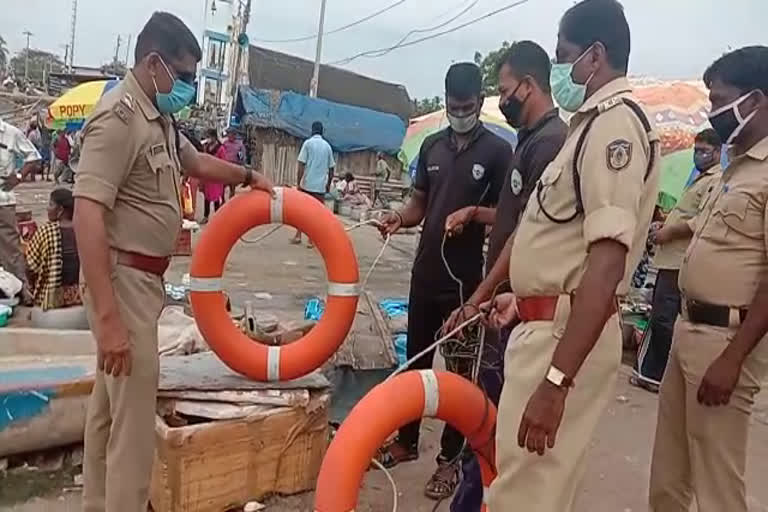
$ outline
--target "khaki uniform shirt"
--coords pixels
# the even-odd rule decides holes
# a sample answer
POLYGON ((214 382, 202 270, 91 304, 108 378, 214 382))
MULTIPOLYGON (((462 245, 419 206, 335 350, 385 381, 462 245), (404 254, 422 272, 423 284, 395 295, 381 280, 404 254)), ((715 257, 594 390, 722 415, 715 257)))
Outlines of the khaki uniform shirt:
MULTIPOLYGON (((578 286, 586 268, 586 260, 590 244, 605 239, 615 240, 628 248, 625 275, 618 288, 617 295, 626 294, 632 274, 642 256, 657 195, 660 155, 656 155, 654 167, 646 179, 651 149, 649 137, 640 119, 628 106, 616 102, 617 97, 629 97, 631 89, 627 78, 619 78, 607 84, 591 96, 571 120, 568 136, 560 152, 544 171, 540 179, 541 190, 534 190, 526 208, 515 238, 510 261, 510 279, 513 291, 520 297, 549 296, 573 292, 578 286), (555 218, 567 218, 573 215, 577 203, 572 168, 577 142, 588 120, 598 109, 602 112, 592 125, 579 156, 579 170, 584 209, 584 214, 567 223, 555 223, 544 214, 542 207, 555 218)), ((658 140, 657 134, 651 133, 651 140, 658 140)))
MULTIPOLYGON (((718 165, 706 171, 701 173, 684 193, 666 220, 665 225, 672 225, 692 220, 699 212, 705 203, 708 196, 717 185, 722 175, 722 168, 718 165)), ((655 268, 667 270, 677 270, 681 267, 690 239, 680 239, 660 246, 653 260, 655 268)))
POLYGON ((685 298, 711 304, 741 308, 749 307, 760 283, 768 274, 768 137, 752 147, 745 155, 733 157, 722 178, 722 186, 713 191, 701 214, 689 222, 694 233, 682 266, 679 281, 680 288, 685 298))
MULTIPOLYGON (((161 114, 140 87, 133 74, 129 73, 123 81, 102 98, 83 129, 83 143, 74 192, 75 197, 90 199, 104 205, 108 211, 105 218, 109 244, 113 248, 155 257, 167 257, 173 253, 181 227, 180 182, 181 159, 176 149, 176 132, 169 116, 161 114)), ((184 136, 180 135, 181 154, 195 149, 184 136)))

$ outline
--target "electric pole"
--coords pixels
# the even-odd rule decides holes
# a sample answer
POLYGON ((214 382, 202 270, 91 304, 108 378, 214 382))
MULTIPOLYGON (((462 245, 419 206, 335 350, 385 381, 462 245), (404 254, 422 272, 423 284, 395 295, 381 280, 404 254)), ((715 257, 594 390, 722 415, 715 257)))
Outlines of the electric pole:
POLYGON ((327 0, 321 0, 321 7, 319 25, 316 49, 316 54, 312 79, 310 85, 310 97, 317 97, 319 82, 320 60, 321 62, 325 12, 327 0))
POLYGON ((75 42, 76 38, 76 24, 77 20, 78 0, 72 0, 72 5, 71 26, 70 30, 69 63, 68 62, 69 71, 72 72, 74 65, 75 42))
POLYGON ((30 46, 30 39, 34 34, 27 30, 22 33, 26 36, 26 42, 25 65, 25 82, 28 82, 29 78, 29 68, 30 46))
POLYGON ((121 43, 121 37, 122 36, 118 35, 116 44, 115 53, 113 61, 114 64, 117 64, 118 62, 119 55, 121 43))
POLYGON ((129 55, 131 47, 132 38, 132 34, 129 34, 128 38, 128 42, 126 47, 125 58, 125 65, 127 69, 129 66, 129 55))

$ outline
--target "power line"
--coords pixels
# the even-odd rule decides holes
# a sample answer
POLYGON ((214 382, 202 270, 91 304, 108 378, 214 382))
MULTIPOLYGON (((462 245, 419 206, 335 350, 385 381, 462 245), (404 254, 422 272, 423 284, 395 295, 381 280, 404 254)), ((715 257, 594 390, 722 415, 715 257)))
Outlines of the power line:
POLYGON ((347 58, 328 63, 330 65, 343 65, 353 61, 361 57, 381 57, 397 49, 412 46, 451 33, 489 18, 516 7, 520 6, 529 2, 531 0, 520 0, 506 5, 495 10, 446 30, 410 41, 393 45, 389 47, 362 52, 347 58))
MULTIPOLYGON (((363 23, 389 11, 406 2, 408 0, 398 0, 392 4, 355 21, 329 31, 323 32, 323 36, 334 34, 348 29, 363 23)), ((286 43, 307 41, 316 39, 318 36, 317 32, 314 34, 296 38, 282 39, 257 39, 256 42, 267 43, 286 43)))
MULTIPOLYGON (((479 0, 471 0, 469 4, 456 14, 449 19, 437 25, 423 29, 415 29, 410 31, 404 36, 393 46, 397 46, 401 45, 412 35, 419 33, 433 32, 434 31, 444 27, 455 21, 478 4, 479 0)), ((369 55, 372 57, 378 57, 386 54, 386 50, 381 50, 385 53, 378 52, 381 54, 373 55, 369 55)))

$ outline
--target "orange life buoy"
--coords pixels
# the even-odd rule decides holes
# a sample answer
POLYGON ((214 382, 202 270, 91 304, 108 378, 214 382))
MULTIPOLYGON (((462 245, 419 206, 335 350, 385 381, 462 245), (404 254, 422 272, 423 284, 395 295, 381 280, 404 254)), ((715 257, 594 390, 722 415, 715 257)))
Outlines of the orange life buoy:
POLYGON ((375 387, 353 409, 336 434, 323 461, 317 484, 315 503, 315 512, 352 512, 356 509, 358 494, 363 476, 380 446, 397 429, 421 417, 434 417, 445 421, 463 434, 477 455, 485 491, 496 476, 495 461, 495 440, 496 408, 478 387, 462 377, 448 372, 426 370, 406 372, 375 387))
POLYGON ((190 299, 195 319, 202 334, 214 352, 232 369, 254 380, 263 381, 289 380, 303 376, 320 367, 340 346, 351 328, 357 309, 359 272, 354 248, 341 223, 318 201, 296 190, 277 187, 273 198, 265 192, 255 191, 234 197, 212 219, 203 233, 193 253, 190 272, 190 299), (233 245, 251 228, 269 223, 288 224, 307 234, 321 254, 325 262, 328 279, 328 295, 323 316, 314 328, 301 339, 282 347, 267 346, 251 340, 237 329, 226 310, 226 299, 222 291, 222 274, 226 259, 233 245))

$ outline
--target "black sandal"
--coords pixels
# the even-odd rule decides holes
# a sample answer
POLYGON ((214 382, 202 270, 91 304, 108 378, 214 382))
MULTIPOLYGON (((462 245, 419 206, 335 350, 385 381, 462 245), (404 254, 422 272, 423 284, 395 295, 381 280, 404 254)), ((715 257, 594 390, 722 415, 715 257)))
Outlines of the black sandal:
POLYGON ((386 444, 379 449, 375 459, 386 469, 390 469, 402 463, 414 461, 420 457, 417 449, 409 449, 404 447, 395 440, 386 444), (405 453, 399 455, 395 455, 392 450, 393 446, 396 446, 405 453))
POLYGON ((458 465, 449 463, 441 463, 430 479, 426 484, 424 493, 427 498, 437 501, 449 498, 454 494, 459 481, 459 470, 458 465))

